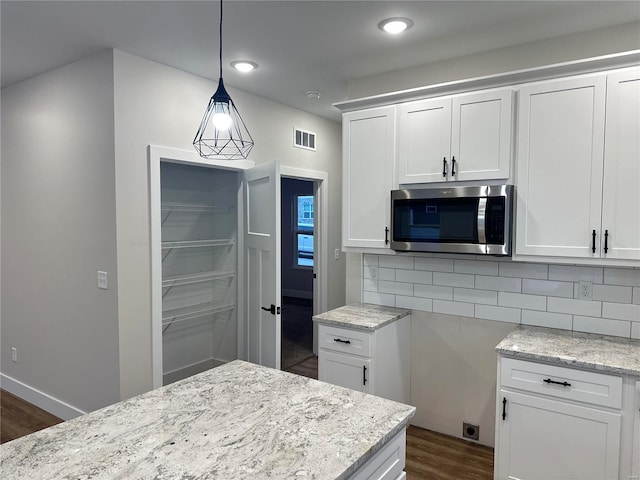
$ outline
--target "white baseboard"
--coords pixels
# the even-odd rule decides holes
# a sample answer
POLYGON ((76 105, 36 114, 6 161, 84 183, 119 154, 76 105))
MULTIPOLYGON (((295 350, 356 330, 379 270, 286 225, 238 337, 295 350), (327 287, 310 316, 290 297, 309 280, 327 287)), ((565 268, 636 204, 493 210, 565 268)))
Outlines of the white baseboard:
POLYGON ((25 384, 0 372, 0 387, 4 390, 66 421, 77 417, 87 413, 35 388, 25 384))
POLYGON ((295 297, 295 298, 312 299, 313 297, 313 292, 309 291, 303 291, 288 289, 282 289, 282 293, 281 291, 282 296, 295 297))

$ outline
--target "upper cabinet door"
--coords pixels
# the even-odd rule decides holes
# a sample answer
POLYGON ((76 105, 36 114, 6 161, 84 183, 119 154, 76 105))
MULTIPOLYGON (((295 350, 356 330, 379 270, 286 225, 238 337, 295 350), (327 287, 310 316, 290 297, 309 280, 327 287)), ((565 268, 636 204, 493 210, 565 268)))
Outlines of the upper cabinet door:
POLYGON ((451 140, 451 98, 444 99, 431 99, 398 105, 398 180, 400 184, 443 182, 449 179, 451 168, 450 144, 451 140))
POLYGON ((512 150, 513 100, 513 90, 500 90, 491 92, 457 96, 453 98, 453 115, 451 149, 451 164, 450 179, 461 180, 509 179, 512 150))
POLYGON ((396 187, 394 166, 395 158, 395 106, 388 106, 361 111, 345 113, 343 119, 343 247, 372 248, 390 251, 388 243, 388 234, 390 211, 390 191, 396 187))
POLYGON ((541 255, 591 258, 600 256, 600 238, 606 77, 602 75, 565 80, 543 82, 523 87, 519 93, 518 149, 517 154, 517 204, 516 253, 520 255, 541 255), (594 230, 596 234, 594 252, 594 230))
POLYGON ((609 75, 607 81, 605 148, 602 225, 603 245, 602 257, 608 258, 640 260, 640 67, 609 75))

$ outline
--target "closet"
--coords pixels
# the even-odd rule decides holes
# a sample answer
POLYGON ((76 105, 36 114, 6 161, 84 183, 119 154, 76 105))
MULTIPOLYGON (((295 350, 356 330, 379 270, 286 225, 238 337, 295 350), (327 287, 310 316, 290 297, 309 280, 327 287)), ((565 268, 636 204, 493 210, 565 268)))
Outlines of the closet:
POLYGON ((162 279, 162 380, 165 385, 238 358, 238 226, 241 220, 238 210, 238 192, 242 185, 239 172, 178 163, 160 162, 160 196, 162 279))

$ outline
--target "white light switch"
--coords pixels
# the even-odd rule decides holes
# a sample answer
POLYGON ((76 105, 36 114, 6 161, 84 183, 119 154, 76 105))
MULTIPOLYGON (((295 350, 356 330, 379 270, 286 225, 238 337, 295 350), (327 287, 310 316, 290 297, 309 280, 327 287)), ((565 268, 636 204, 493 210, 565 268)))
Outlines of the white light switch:
POLYGON ((108 289, 108 276, 107 272, 103 271, 99 271, 97 272, 98 282, 98 288, 103 289, 108 289))

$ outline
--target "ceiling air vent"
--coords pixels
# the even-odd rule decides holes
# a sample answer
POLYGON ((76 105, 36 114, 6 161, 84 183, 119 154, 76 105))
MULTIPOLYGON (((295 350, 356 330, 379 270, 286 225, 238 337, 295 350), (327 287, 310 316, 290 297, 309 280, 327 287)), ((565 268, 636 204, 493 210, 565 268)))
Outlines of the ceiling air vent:
POLYGON ((316 134, 312 132, 295 127, 294 128, 294 147, 296 147, 314 151, 316 150, 316 134))

